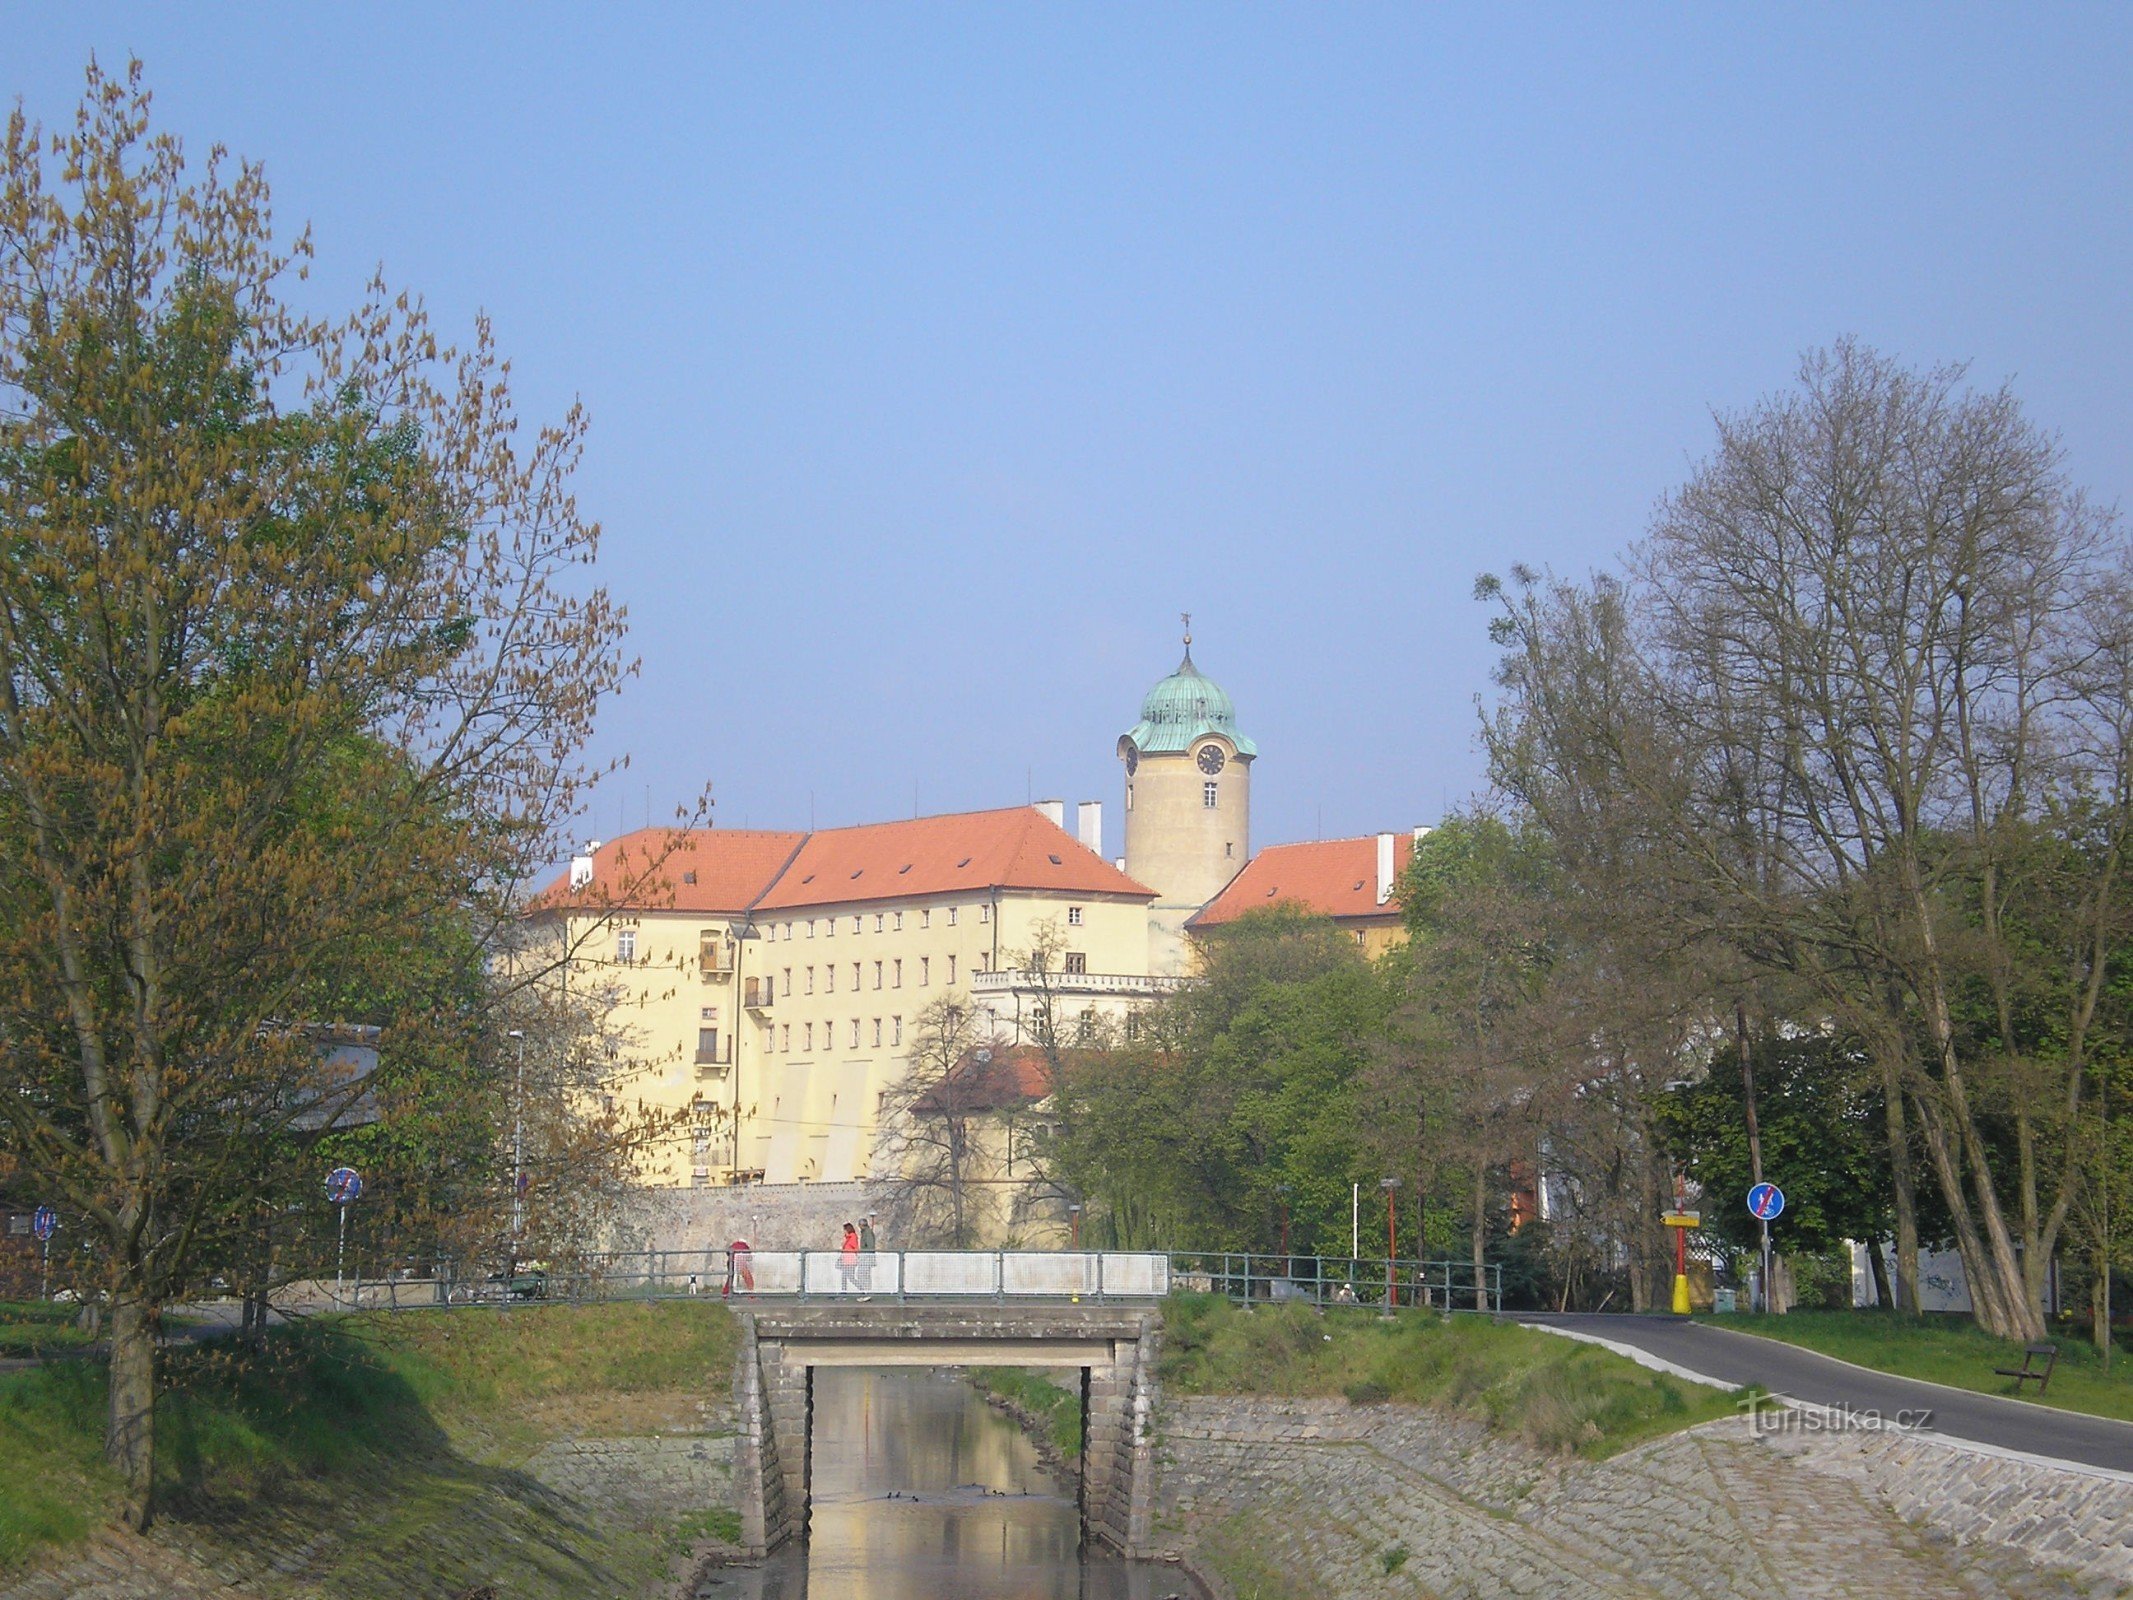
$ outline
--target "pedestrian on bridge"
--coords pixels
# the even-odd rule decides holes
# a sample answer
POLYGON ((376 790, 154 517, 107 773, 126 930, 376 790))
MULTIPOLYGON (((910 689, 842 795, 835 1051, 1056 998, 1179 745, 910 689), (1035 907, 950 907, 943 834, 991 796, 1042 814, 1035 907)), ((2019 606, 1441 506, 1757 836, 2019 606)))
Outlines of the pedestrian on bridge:
POLYGON ((861 1288, 859 1280, 860 1240, 856 1225, 848 1220, 845 1225, 838 1258, 838 1264, 844 1293, 859 1293, 861 1288))

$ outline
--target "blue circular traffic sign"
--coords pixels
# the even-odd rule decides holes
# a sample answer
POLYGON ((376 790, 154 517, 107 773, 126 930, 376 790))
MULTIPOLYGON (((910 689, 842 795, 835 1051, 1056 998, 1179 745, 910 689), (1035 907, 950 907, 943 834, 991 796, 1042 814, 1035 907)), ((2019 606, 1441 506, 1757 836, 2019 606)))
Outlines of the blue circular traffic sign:
POLYGON ((1747 1196, 1747 1205, 1752 1215, 1763 1222, 1773 1220, 1784 1211, 1786 1202, 1783 1191, 1773 1184, 1766 1182, 1753 1185, 1747 1196))
POLYGON ((32 1230, 35 1238, 41 1241, 48 1241, 58 1229, 58 1217, 56 1212, 50 1205, 40 1205, 34 1209, 32 1220, 32 1230))
POLYGON ((363 1183, 360 1176, 354 1169, 344 1166, 335 1169, 329 1174, 326 1184, 326 1192, 331 1203, 344 1207, 358 1199, 363 1191, 363 1183))

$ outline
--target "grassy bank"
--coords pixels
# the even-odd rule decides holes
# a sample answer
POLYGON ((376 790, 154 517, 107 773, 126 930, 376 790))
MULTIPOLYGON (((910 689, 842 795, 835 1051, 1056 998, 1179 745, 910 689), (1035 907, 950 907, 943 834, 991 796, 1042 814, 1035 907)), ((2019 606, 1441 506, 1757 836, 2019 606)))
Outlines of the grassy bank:
MULTIPOLYGON (((526 1487, 514 1470, 528 1453, 551 1436, 650 1433, 674 1411, 674 1395, 724 1383, 736 1337, 730 1320, 715 1306, 523 1307, 382 1317, 321 1318, 277 1331, 262 1354, 224 1342, 170 1351, 158 1417, 158 1496, 169 1520, 209 1527, 286 1510, 293 1518, 368 1519, 365 1538, 526 1487)), ((0 1378, 0 1566, 17 1566, 41 1548, 77 1542, 110 1517, 118 1487, 99 1454, 106 1390, 100 1362, 69 1360, 0 1378)))
POLYGON ((1601 1458, 1646 1438, 1733 1413, 1736 1397, 1648 1370, 1602 1349, 1479 1317, 1440 1318, 1411 1312, 1388 1320, 1364 1308, 1333 1308, 1321 1313, 1295 1303, 1244 1310, 1214 1296, 1174 1296, 1166 1302, 1162 1380, 1172 1392, 1346 1398, 1359 1404, 1386 1400, 1450 1407, 1547 1452, 1601 1458))
POLYGON ((0 1357, 30 1357, 77 1352, 87 1349, 91 1342, 90 1334, 76 1325, 81 1308, 71 1304, 36 1301, 0 1301, 0 1357))
POLYGON ((968 1379, 979 1391, 1007 1402, 1035 1427, 1067 1463, 1077 1462, 1082 1452, 1082 1408, 1079 1387, 1065 1388, 1040 1373, 1025 1369, 982 1367, 969 1370, 968 1379))
MULTIPOLYGON (((1718 1327, 1783 1341, 1873 1369, 1983 1393, 2014 1396, 2015 1381, 1996 1375, 1995 1368, 2019 1368, 2024 1346, 1996 1339, 1966 1316, 1942 1315, 1899 1317, 1876 1311, 1795 1311, 1784 1315, 1738 1314, 1703 1319, 1718 1327)), ((2092 1343, 2055 1335, 2059 1356, 2047 1392, 2040 1396, 2034 1383, 2022 1386, 2021 1399, 2133 1422, 2133 1361, 2121 1355, 2107 1372, 2092 1343)))

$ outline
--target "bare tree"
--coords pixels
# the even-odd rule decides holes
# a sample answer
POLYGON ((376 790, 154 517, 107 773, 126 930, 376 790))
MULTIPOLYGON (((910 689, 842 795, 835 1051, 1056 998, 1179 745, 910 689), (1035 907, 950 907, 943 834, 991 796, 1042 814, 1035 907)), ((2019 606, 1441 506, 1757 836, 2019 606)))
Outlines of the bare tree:
MULTIPOLYGON (((1524 585, 1499 617, 1507 698, 1490 738, 1505 783, 1571 837, 1596 813, 1635 848, 1641 877, 1611 879, 1619 904, 1704 952, 1724 948, 1713 982, 1774 983, 1867 1042, 1885 1075, 1901 1245, 1916 1251, 1906 1164, 1914 1130, 1951 1217, 1980 1321, 2008 1337, 2040 1337, 2043 1277, 2071 1203, 2072 1159, 2108 961, 2126 926, 2123 861, 2128 820, 2125 550, 2116 523, 2067 484, 2057 446, 2025 420, 2011 395, 1964 393, 1959 368, 1916 373, 1848 343, 1803 361, 1798 390, 1719 423, 1719 450, 1661 509, 1628 584, 1524 585), (2016 1160, 1995 1154, 1995 1130, 2008 1134, 2016 1160)), ((1915 1305, 1915 1255, 1901 1291, 1915 1305)))
POLYGON ((915 1017, 906 1069, 885 1093, 877 1128, 876 1167, 893 1208, 907 1220, 912 1236, 961 1250, 974 1246, 979 1219, 975 1198, 980 1187, 998 1175, 999 1141, 985 1137, 998 1094, 989 1068, 993 1053, 1007 1046, 982 1034, 970 1006, 953 996, 930 1001, 915 1017))

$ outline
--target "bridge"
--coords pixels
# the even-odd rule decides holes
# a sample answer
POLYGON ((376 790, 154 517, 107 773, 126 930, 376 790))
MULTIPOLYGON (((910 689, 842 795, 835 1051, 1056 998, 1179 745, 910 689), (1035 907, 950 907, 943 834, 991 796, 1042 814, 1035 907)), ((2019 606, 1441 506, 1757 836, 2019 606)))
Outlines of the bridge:
POLYGON ((744 1252, 729 1261, 724 1284, 742 1331, 732 1386, 740 1430, 733 1470, 745 1549, 759 1557, 807 1533, 813 1376, 821 1368, 987 1365, 1062 1369, 1077 1374, 1084 1408, 1079 1498, 1084 1536, 1131 1555, 1147 1551, 1153 1490, 1150 1426, 1157 1398, 1155 1365, 1161 1320, 1157 1302, 1171 1288, 1168 1256, 1132 1252, 890 1251, 859 1256, 811 1252, 744 1252))

